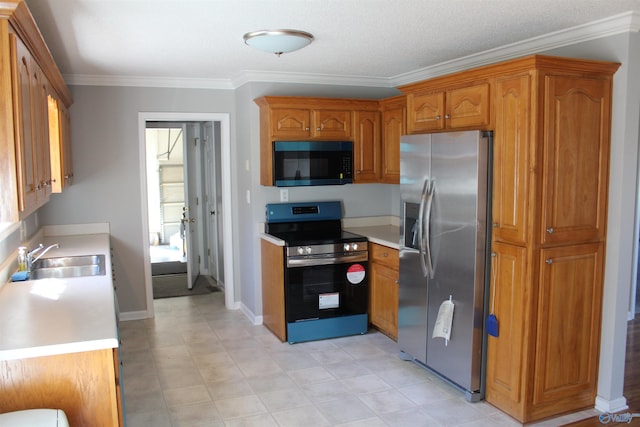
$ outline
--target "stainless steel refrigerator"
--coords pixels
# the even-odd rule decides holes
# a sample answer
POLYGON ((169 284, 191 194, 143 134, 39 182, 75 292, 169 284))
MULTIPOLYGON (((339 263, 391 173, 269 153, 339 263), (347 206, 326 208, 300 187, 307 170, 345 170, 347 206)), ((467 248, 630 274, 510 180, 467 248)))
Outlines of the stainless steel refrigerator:
POLYGON ((467 400, 478 401, 484 397, 484 335, 483 328, 488 284, 489 252, 490 185, 491 133, 482 131, 466 131, 406 136, 401 137, 401 217, 398 342, 403 357, 417 361, 464 391, 467 400))

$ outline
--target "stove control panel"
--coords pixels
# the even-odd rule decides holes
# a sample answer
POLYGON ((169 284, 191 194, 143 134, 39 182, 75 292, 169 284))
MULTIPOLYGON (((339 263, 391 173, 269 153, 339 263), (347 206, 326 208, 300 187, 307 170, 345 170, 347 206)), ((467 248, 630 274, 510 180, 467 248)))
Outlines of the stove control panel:
POLYGON ((345 252, 352 251, 357 251, 359 247, 359 244, 355 242, 353 243, 345 243, 344 246, 344 250, 345 252))

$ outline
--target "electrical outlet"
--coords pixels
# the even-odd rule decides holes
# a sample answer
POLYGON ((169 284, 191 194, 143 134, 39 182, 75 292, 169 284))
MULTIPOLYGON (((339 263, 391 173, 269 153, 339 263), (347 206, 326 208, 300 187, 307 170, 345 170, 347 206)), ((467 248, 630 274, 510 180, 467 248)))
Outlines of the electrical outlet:
POLYGON ((280 202, 288 202, 289 198, 289 196, 288 189, 280 189, 280 202))

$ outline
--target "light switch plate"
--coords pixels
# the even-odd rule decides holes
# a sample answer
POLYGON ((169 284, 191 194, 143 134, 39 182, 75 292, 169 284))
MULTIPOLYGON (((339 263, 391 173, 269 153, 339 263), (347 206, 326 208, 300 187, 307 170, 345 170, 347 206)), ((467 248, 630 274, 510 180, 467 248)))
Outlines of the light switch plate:
POLYGON ((288 189, 280 189, 280 202, 288 202, 289 198, 289 196, 288 189))

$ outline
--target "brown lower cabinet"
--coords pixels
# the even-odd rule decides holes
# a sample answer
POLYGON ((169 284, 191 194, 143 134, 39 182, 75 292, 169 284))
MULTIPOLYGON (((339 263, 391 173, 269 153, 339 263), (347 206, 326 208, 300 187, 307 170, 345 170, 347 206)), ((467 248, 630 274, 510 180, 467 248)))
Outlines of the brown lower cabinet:
POLYGON ((396 249, 369 242, 370 269, 370 279, 369 322, 384 334, 397 341, 398 295, 399 261, 398 249, 396 249))
POLYGON ((37 408, 48 408, 63 409, 71 426, 84 426, 111 427, 124 425, 119 376, 119 362, 116 348, 5 361, 0 361, 0 393, 2 403, 0 409, 4 412, 37 408))

